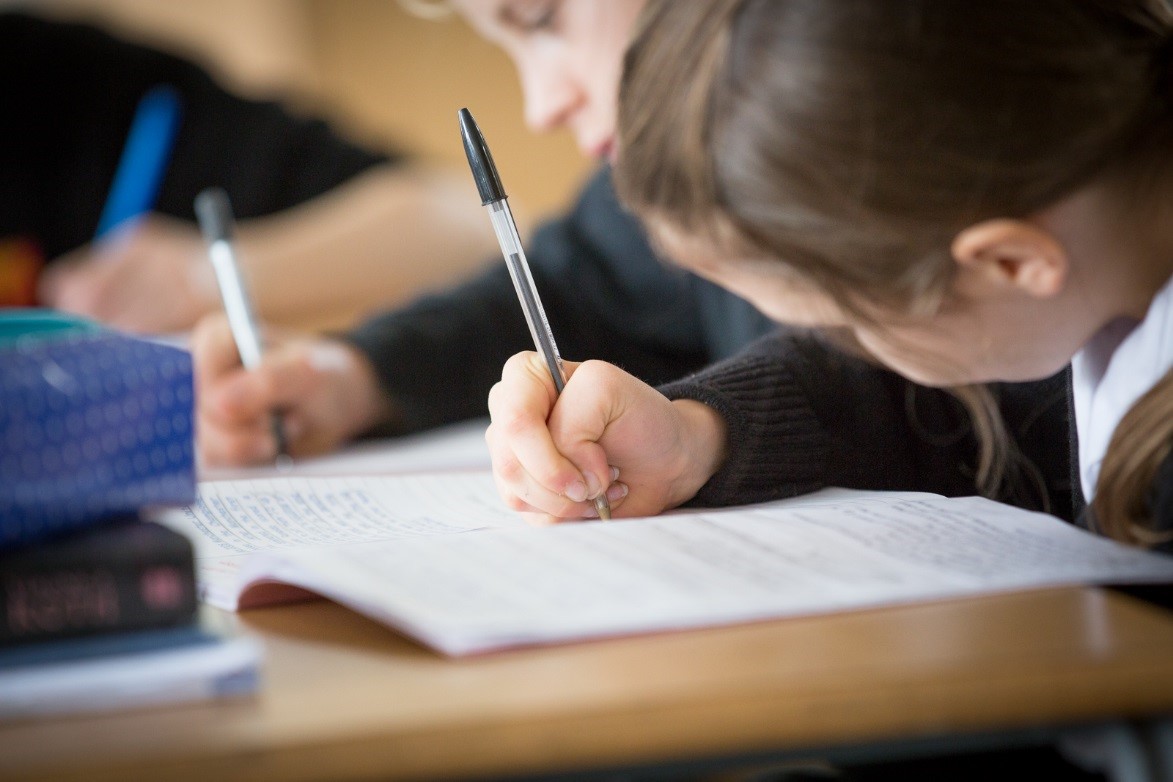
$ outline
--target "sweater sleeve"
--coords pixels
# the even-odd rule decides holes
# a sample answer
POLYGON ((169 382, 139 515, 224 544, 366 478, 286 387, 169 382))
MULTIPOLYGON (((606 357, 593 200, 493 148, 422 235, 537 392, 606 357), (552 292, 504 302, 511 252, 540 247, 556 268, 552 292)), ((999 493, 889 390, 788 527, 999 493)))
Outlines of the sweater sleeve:
MULTIPOLYGON (((770 500, 805 493, 829 485, 869 490, 917 490, 956 496, 977 493, 976 470, 978 447, 965 407, 947 391, 918 386, 867 361, 841 353, 816 334, 783 330, 752 345, 740 355, 661 389, 671 399, 695 399, 719 411, 728 426, 729 455, 725 463, 693 500, 696 505, 723 505, 770 500)), ((1061 380, 1052 380, 994 392, 1010 418, 1008 428, 1021 443, 1021 463, 1046 462, 1040 482, 1006 479, 1002 498, 1029 507, 1050 509, 1063 515, 1069 507, 1065 427, 1065 394, 1061 380)))

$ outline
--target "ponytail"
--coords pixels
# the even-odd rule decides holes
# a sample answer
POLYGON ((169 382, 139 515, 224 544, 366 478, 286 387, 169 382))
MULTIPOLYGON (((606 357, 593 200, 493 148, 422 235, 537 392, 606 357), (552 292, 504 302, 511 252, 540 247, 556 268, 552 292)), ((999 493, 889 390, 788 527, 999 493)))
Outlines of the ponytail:
POLYGON ((1155 514, 1155 482, 1161 466, 1173 452, 1173 370, 1169 370, 1158 383, 1136 402, 1123 418, 1112 435, 1101 469, 1091 510, 1097 528, 1108 536, 1125 542, 1153 546, 1173 540, 1173 530, 1157 530, 1155 514))

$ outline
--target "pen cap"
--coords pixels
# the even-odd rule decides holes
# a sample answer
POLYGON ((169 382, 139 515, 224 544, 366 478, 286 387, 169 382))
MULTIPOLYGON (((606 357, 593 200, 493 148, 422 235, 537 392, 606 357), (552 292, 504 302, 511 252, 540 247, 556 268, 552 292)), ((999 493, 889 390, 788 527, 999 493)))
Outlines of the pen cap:
POLYGON ((231 241, 233 220, 230 201, 227 194, 221 187, 211 187, 205 189, 198 194, 194 202, 194 210, 204 237, 209 245, 219 241, 231 241))
POLYGON ((461 108, 458 114, 463 144, 482 203, 486 205, 507 198, 491 155, 478 126, 467 108, 461 108))

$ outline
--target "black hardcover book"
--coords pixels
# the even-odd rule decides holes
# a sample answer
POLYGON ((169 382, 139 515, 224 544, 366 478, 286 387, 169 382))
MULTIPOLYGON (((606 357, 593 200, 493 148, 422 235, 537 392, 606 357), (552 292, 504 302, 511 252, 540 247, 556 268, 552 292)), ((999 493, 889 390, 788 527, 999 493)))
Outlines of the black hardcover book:
POLYGON ((184 536, 155 523, 128 519, 71 534, 61 538, 0 553, 0 646, 102 633, 173 626, 195 621, 197 606, 193 554, 190 542, 184 536))

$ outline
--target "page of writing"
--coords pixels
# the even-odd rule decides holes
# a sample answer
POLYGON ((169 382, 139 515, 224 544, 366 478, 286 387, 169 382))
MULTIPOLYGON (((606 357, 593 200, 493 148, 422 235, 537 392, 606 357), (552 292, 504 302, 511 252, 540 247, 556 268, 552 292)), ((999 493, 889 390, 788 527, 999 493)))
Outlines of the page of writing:
POLYGON ((614 523, 565 524, 549 528, 485 531, 445 538, 422 538, 312 552, 291 550, 269 565, 270 573, 311 588, 407 632, 452 655, 517 645, 699 626, 1070 583, 1173 581, 1173 558, 1132 549, 1089 535, 1060 521, 975 498, 948 500, 942 498, 891 502, 858 501, 784 509, 751 508, 614 523))
POLYGON ((216 606, 231 607, 239 570, 245 560, 254 554, 302 547, 315 548, 423 536, 444 535, 489 527, 519 527, 525 524, 500 501, 489 473, 480 472, 419 476, 369 476, 322 478, 294 477, 200 483, 197 502, 183 508, 158 512, 154 518, 193 540, 204 594, 216 606))

